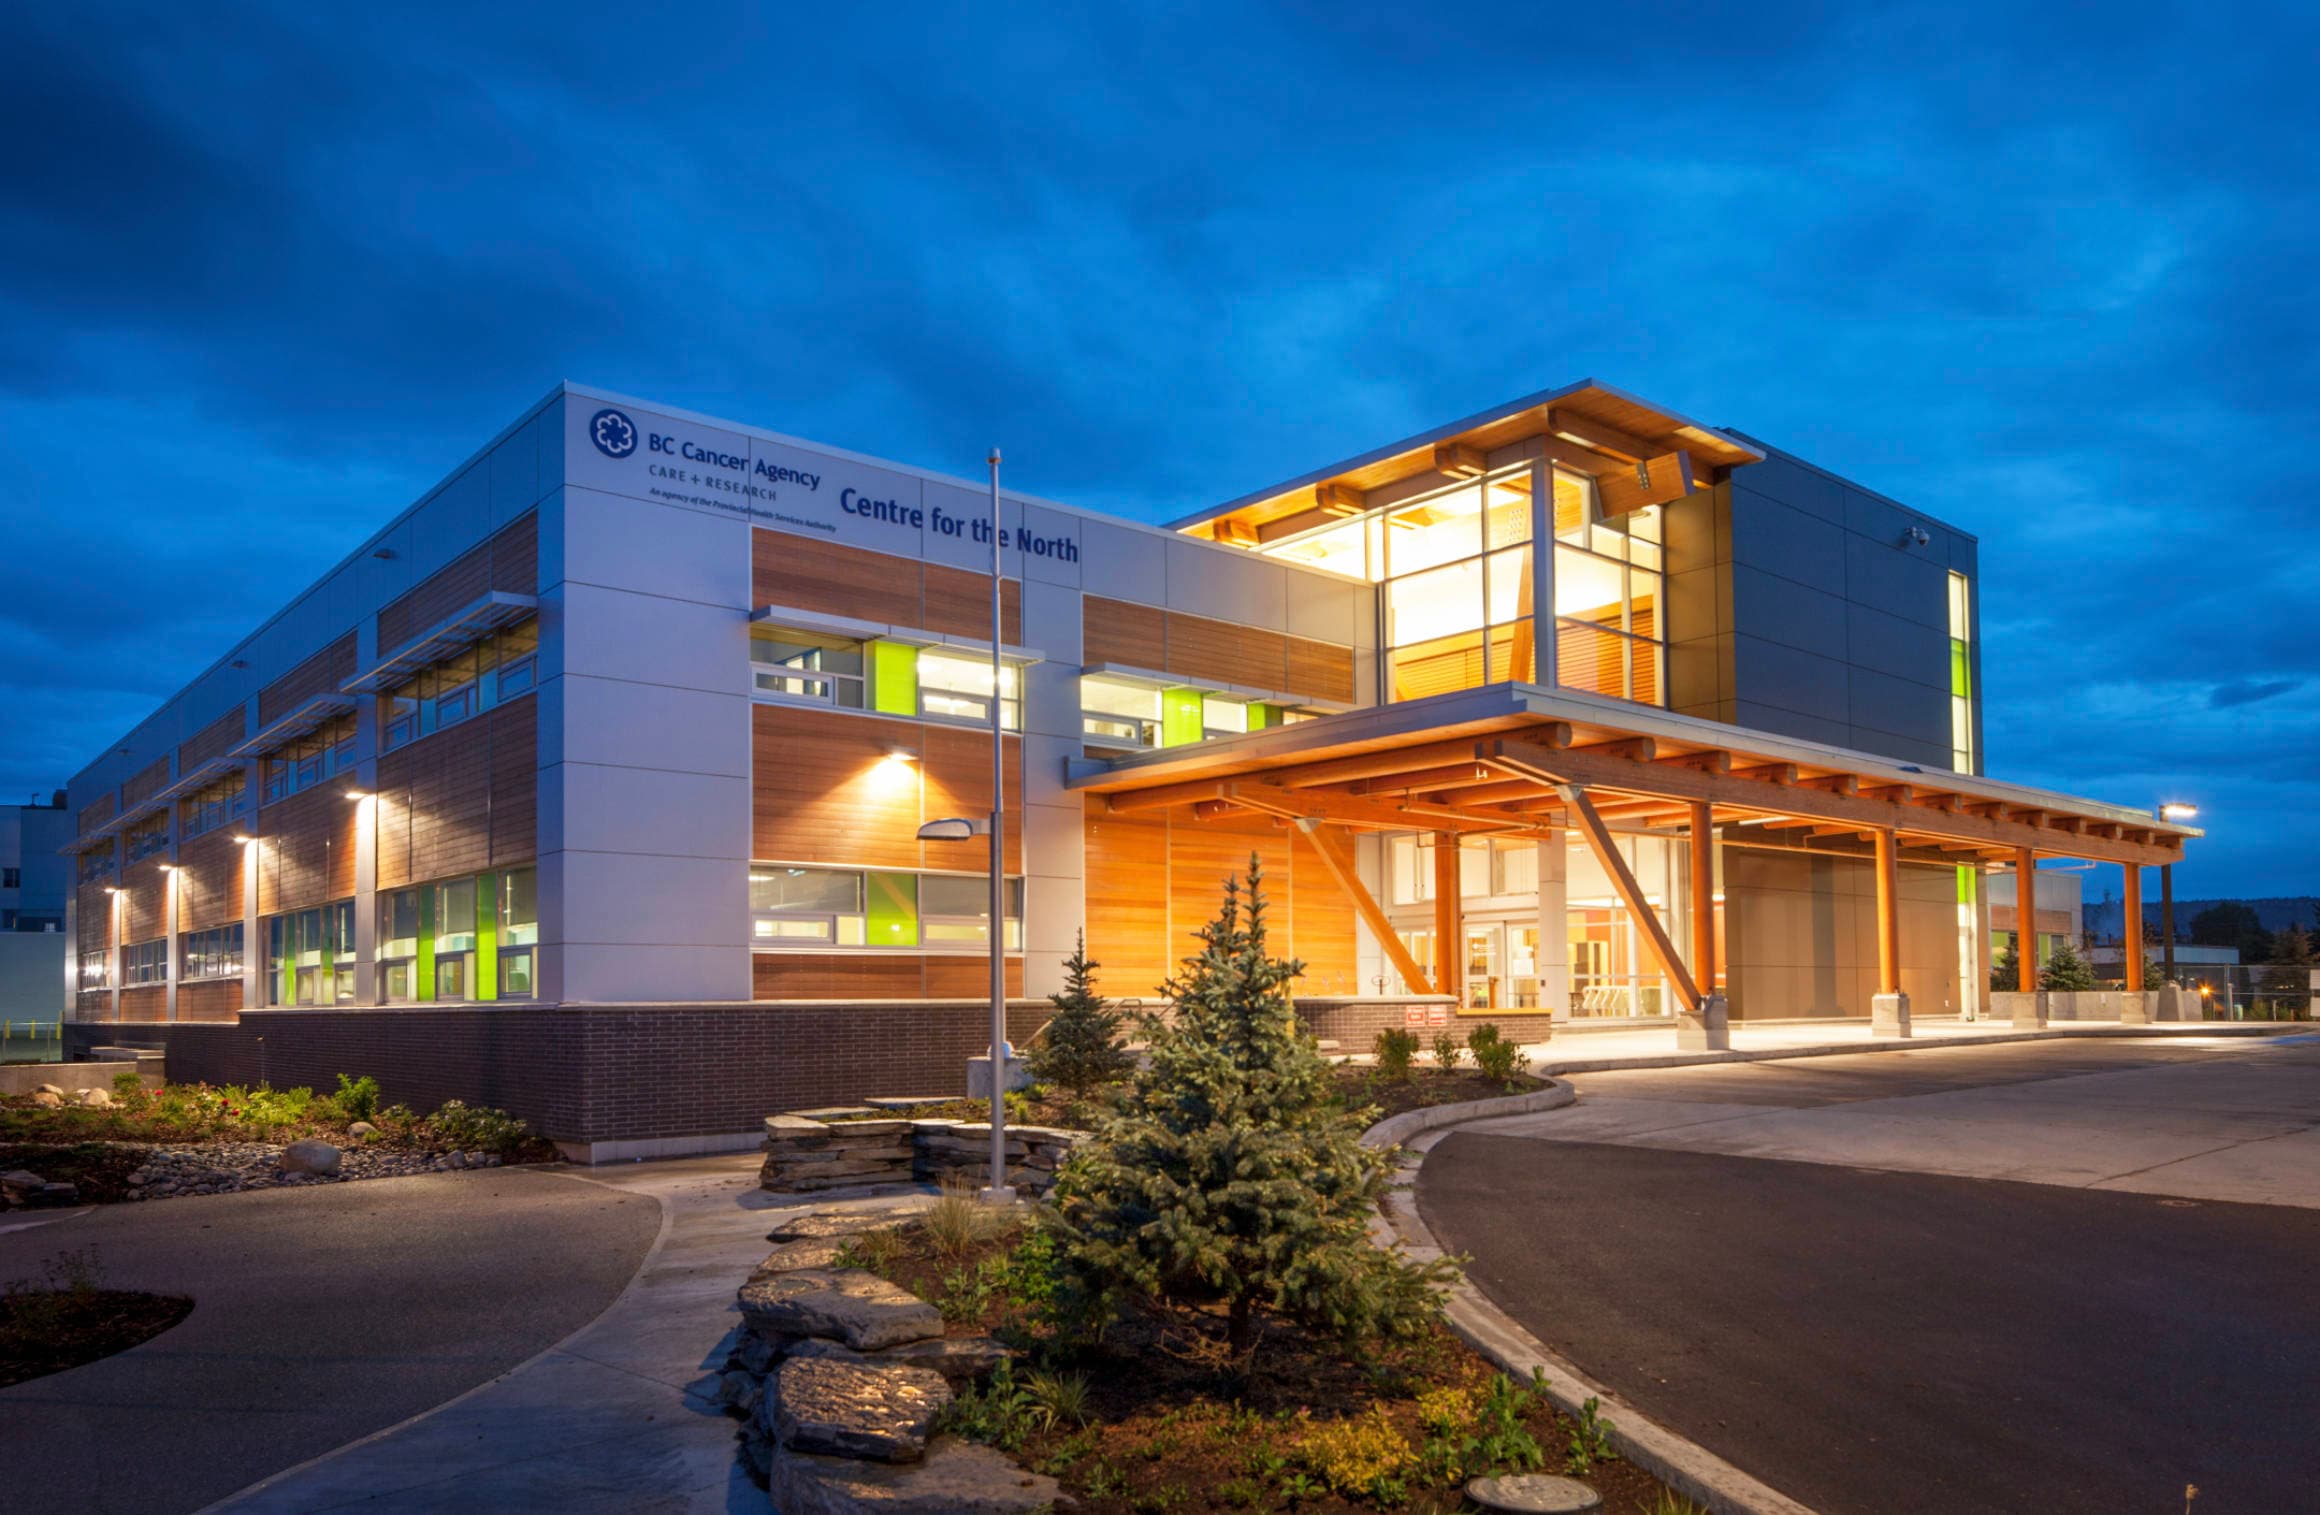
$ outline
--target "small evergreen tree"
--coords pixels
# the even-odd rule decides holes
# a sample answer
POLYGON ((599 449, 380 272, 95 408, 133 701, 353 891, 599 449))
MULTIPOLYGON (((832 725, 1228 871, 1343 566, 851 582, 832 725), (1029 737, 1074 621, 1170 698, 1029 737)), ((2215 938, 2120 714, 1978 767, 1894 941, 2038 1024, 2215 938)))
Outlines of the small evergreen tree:
POLYGON ((1990 989, 1994 992, 2013 992, 2019 988, 2018 971, 2015 945, 2009 942, 2001 945, 1993 955, 1990 973, 1990 989))
POLYGON ((2272 962, 2290 965, 2308 965, 2314 961, 2314 950, 2311 938, 2300 925, 2292 923, 2274 936, 2272 944, 2272 962))
POLYGON ((2068 936, 2059 936, 2047 962, 2040 970, 2038 984, 2041 989, 2052 991, 2082 991, 2096 989, 2097 982, 2093 969, 2068 936))
POLYGON ((1098 965, 1086 959, 1083 932, 1065 964, 1066 980, 1064 991, 1048 996, 1054 1011, 1024 1058, 1035 1080, 1059 1085, 1077 1100, 1101 1085, 1117 1081, 1133 1066, 1133 1057, 1120 1042, 1119 1029, 1122 1017, 1094 990, 1094 972, 1098 965))
POLYGON ((1150 1053, 1119 1106, 1065 1162, 1054 1188, 1051 1217, 1067 1308, 1095 1327, 1124 1303, 1189 1313, 1224 1307, 1230 1353, 1245 1369, 1269 1314, 1355 1338, 1408 1334, 1438 1315, 1448 1264, 1418 1264, 1370 1244, 1366 1227, 1387 1179, 1390 1155, 1359 1143, 1370 1111, 1349 1111, 1334 1096, 1329 1065, 1295 1023, 1288 987, 1304 965, 1269 956, 1261 865, 1253 856, 1246 881, 1228 879, 1219 915, 1199 932, 1204 947, 1166 987, 1174 1018, 1145 1017, 1150 1053))

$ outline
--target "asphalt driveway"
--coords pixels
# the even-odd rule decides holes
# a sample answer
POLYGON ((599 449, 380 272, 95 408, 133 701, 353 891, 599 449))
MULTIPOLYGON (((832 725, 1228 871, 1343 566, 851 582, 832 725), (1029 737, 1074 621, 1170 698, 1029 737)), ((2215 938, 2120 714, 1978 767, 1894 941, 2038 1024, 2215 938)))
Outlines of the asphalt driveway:
POLYGON ((1459 1130, 1435 1145, 1419 1175, 1419 1208, 1444 1246, 1471 1254, 1470 1275, 1493 1302, 1596 1381, 1768 1483, 1831 1514, 2182 1511, 2185 1484, 2200 1485, 2199 1511, 2313 1509, 2320 1473, 2320 1169, 2306 1157, 2320 1118, 2320 1047, 2287 1041, 2225 1048, 2121 1042, 1977 1048, 1583 1076, 1578 1107, 1459 1130))
POLYGON ((596 1317, 631 1280, 661 1227, 655 1199, 534 1169, 500 1169, 117 1206, 0 1235, 0 1281, 35 1276, 60 1251, 94 1249, 108 1286, 191 1295, 196 1306, 184 1323, 135 1349, 79 1368, 0 1390, 0 1431, 7 1507, 162 1515, 198 1509, 258 1480, 438 1405, 540 1352, 596 1317))

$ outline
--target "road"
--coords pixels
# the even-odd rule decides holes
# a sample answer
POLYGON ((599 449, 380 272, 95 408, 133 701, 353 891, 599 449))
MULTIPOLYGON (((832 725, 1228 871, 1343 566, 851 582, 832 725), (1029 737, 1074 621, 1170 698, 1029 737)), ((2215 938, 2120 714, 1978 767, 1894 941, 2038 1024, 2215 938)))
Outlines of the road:
POLYGON ((1577 1107, 1461 1128, 1434 1146, 1419 1176, 1420 1211, 1443 1245, 1471 1255, 1470 1276, 1490 1299, 1579 1369, 1656 1419, 1827 1515, 1966 1515, 1970 1512, 2181 1512, 2187 1482, 2201 1486, 2200 1511, 2313 1509, 2320 1458, 2320 1039, 2044 1043, 1583 1075, 1577 1107))
POLYGON ((107 1286, 191 1295, 196 1307, 183 1323, 135 1350, 0 1391, 0 1432, 8 1507, 159 1515, 199 1509, 260 1479, 434 1407, 539 1353, 599 1315, 630 1281, 660 1230, 657 1201, 543 1170, 506 1168, 110 1207, 0 1235, 0 1281, 38 1275, 44 1261, 65 1250, 94 1249, 107 1286))

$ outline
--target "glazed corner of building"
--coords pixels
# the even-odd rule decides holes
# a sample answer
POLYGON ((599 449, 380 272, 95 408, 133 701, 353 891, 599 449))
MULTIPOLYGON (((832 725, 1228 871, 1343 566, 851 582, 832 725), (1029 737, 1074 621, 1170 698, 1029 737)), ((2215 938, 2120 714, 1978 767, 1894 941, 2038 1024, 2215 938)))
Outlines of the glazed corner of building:
MULTIPOLYGON (((352 963, 345 1003, 385 1003, 392 942, 380 897, 472 883, 480 895, 529 874, 536 897, 529 926, 494 921, 493 962, 530 950, 524 1000, 569 1004, 968 997, 980 991, 961 954, 923 953, 910 983, 889 959, 833 950, 821 964, 753 950, 750 863, 856 867, 921 879, 968 871, 882 813, 866 846, 811 821, 855 799, 816 800, 798 826, 776 817, 782 775, 834 773, 907 726, 927 806, 958 809, 972 796, 973 732, 920 711, 821 712, 755 697, 745 639, 775 623, 936 656, 987 649, 988 486, 566 382, 559 385, 72 780, 77 848, 111 854, 110 870, 83 871, 72 900, 77 954, 104 987, 72 995, 76 1009, 119 1021, 224 1019, 283 998, 267 959, 275 920, 348 903, 348 917, 320 921, 331 974, 352 963), (526 624, 536 638, 529 684, 407 741, 390 741, 387 691, 526 624), (239 980, 184 974, 183 938, 243 926, 239 980), (267 795, 268 759, 344 728, 317 781, 267 795), (249 787, 246 811, 186 836, 183 807, 238 771, 249 787), (167 943, 159 982, 124 983, 123 949, 167 943)), ((1161 529, 1007 492, 1005 564, 1022 694, 1015 871, 1026 887, 1020 987, 1045 988, 1089 913, 1086 807, 1063 773, 1093 759, 1077 681, 1087 668, 1242 708, 1239 720, 1328 715, 1383 702, 1393 655, 1381 582, 1298 567, 1222 523, 1275 510, 1381 505, 1452 484, 1511 448, 1581 449, 1601 488, 1655 491, 1667 519, 1664 709, 1912 762, 1952 764, 1950 575, 1974 578, 1974 538, 1786 454, 1586 381, 1503 407, 1161 529), (1653 459, 1690 453, 1676 491, 1653 459)), ((466 964, 485 969, 481 904, 466 964)), ((443 1004, 440 961, 422 1003, 443 1004)), ((428 912, 462 908, 431 891, 428 912)))

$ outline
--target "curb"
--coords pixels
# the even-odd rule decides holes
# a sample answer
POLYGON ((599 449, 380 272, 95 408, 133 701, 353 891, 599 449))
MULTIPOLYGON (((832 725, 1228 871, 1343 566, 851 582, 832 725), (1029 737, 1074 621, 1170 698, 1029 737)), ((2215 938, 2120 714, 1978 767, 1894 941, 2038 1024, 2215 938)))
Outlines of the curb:
MULTIPOLYGON (((1449 1291, 1445 1315, 1454 1333, 1505 1372, 1527 1382, 1536 1371, 1551 1403, 1576 1418, 1587 1399, 1597 1399, 1618 1454, 1681 1495, 1703 1503, 1715 1515, 1818 1515, 1813 1508, 1791 1498, 1646 1415, 1608 1389, 1594 1383, 1503 1312, 1462 1275, 1449 1291)), ((1577 1102, 1576 1090, 1549 1078, 1550 1088, 1531 1093, 1405 1112, 1371 1128, 1361 1137, 1365 1146, 1395 1145, 1410 1136, 1471 1121, 1565 1107, 1577 1102)), ((1372 1227, 1415 1259, 1430 1261, 1447 1255, 1418 1213, 1415 1185, 1424 1154, 1404 1152, 1372 1227)), ((1704 1054, 1698 1061, 1727 1061, 1727 1054, 1704 1054)))

